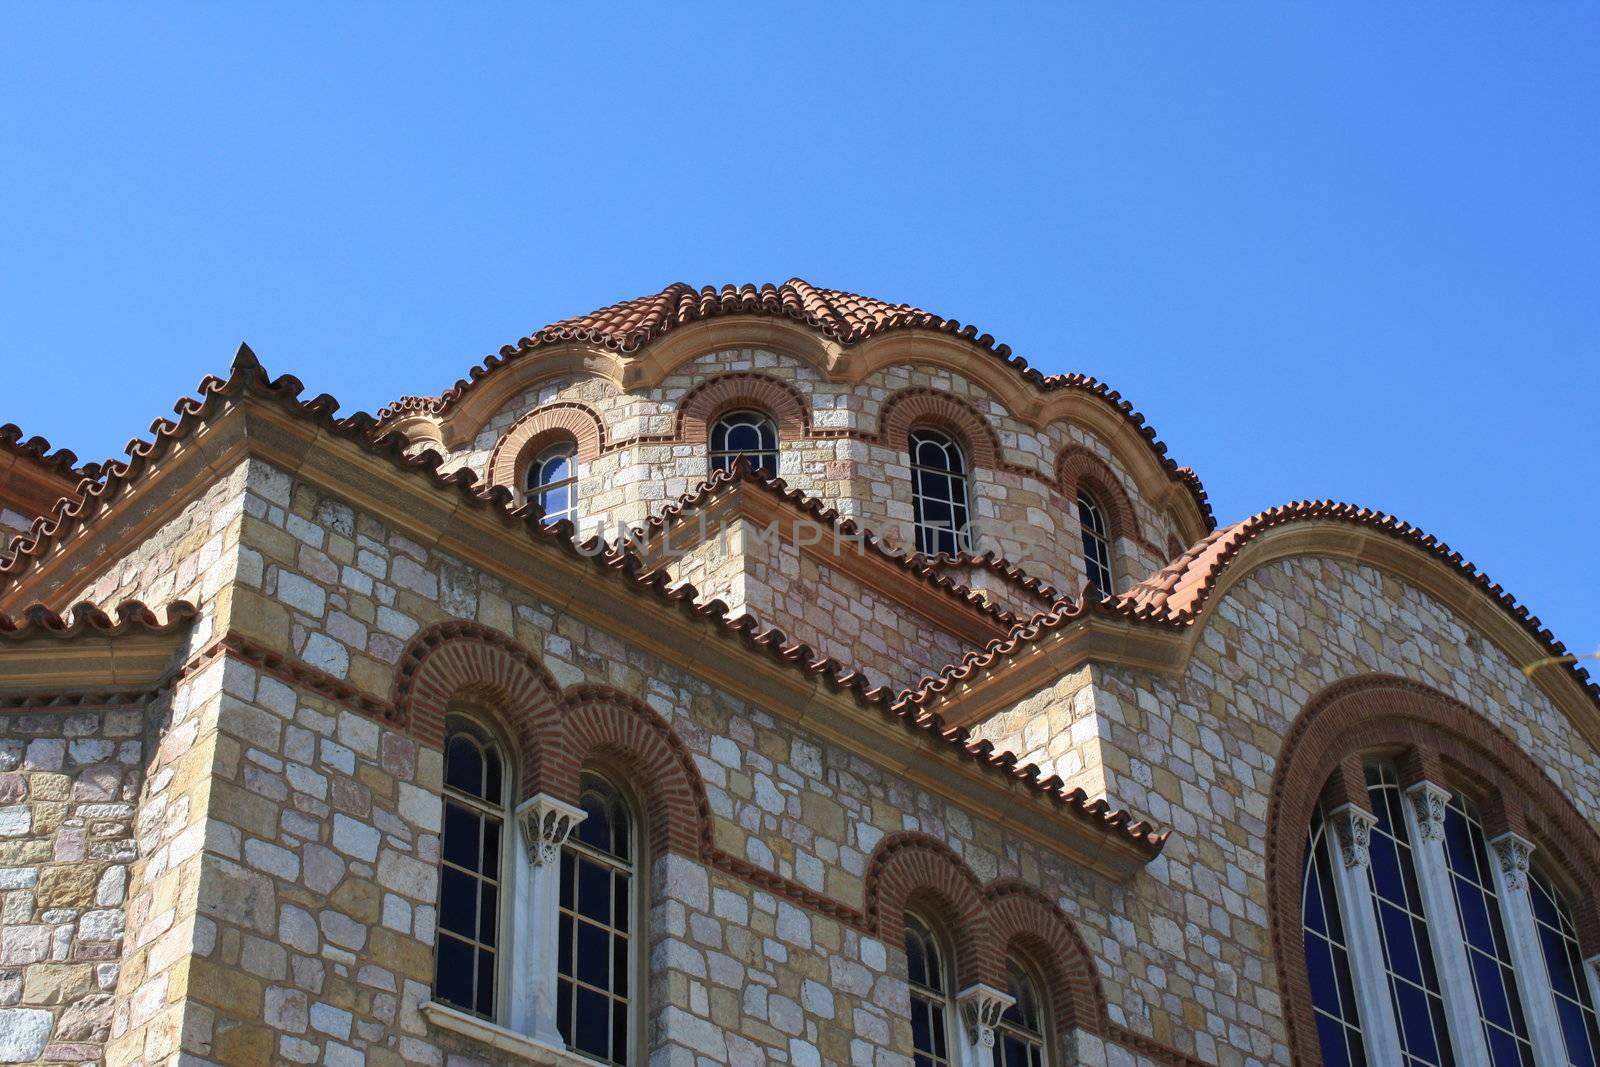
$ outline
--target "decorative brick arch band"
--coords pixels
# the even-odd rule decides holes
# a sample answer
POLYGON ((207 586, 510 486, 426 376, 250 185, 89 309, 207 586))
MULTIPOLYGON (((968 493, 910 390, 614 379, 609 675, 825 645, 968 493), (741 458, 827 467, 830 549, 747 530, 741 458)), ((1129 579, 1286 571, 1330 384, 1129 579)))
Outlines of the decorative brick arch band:
POLYGON ((532 795, 543 772, 543 759, 556 740, 558 685, 536 658, 503 633, 474 623, 459 621, 435 625, 415 635, 400 658, 395 681, 394 704, 403 722, 420 741, 442 748, 445 738, 445 715, 452 705, 465 702, 491 716, 516 748, 521 797, 532 795))
POLYGON ((1555 866, 1579 891, 1572 900, 1585 957, 1600 950, 1600 837, 1548 776, 1499 728, 1457 700, 1403 678, 1375 675, 1338 682, 1315 697, 1299 715, 1286 736, 1275 770, 1269 807, 1266 858, 1271 927, 1290 1049, 1297 1064, 1316 1065, 1320 1057, 1301 933, 1301 882, 1307 827, 1326 784, 1365 795, 1357 776, 1363 752, 1401 752, 1401 765, 1444 777, 1441 785, 1475 786, 1494 800, 1499 819, 1508 821, 1536 842, 1535 862, 1555 866))
POLYGON ((700 860, 711 845, 711 815, 703 783, 687 749, 660 714, 627 695, 603 687, 583 686, 569 690, 560 702, 559 740, 546 764, 546 777, 539 783, 542 790, 575 804, 580 796, 580 772, 597 763, 617 768, 642 802, 650 855, 659 856, 669 851, 700 860))
POLYGON ((1123 537, 1143 544, 1143 537, 1138 527, 1137 514, 1127 493, 1110 466, 1086 447, 1079 445, 1069 445, 1060 452, 1056 464, 1056 484, 1067 501, 1072 502, 1074 516, 1076 496, 1080 489, 1088 493, 1104 512, 1112 542, 1123 537))
POLYGON ((734 372, 715 376, 694 387, 679 401, 676 440, 699 444, 707 443, 711 424, 720 415, 736 409, 755 409, 771 415, 777 427, 780 443, 807 437, 810 425, 809 408, 803 396, 791 385, 771 376, 749 372, 734 372))
MULTIPOLYGON (((1103 990, 1091 955, 1071 919, 1040 890, 1016 880, 993 883, 984 890, 992 935, 1002 961, 1016 953, 1034 965, 1044 980, 1047 1001, 1057 1033, 1080 1029, 1103 1034, 1108 1017, 1103 990)), ((1004 990, 1004 973, 990 983, 1004 990)))
POLYGON ((586 406, 572 402, 560 402, 538 408, 519 419, 496 444, 488 465, 490 484, 508 487, 514 492, 521 492, 528 467, 537 451, 561 438, 569 438, 575 442, 578 462, 588 462, 598 457, 606 446, 606 430, 598 414, 586 406))
POLYGON ((925 427, 941 430, 959 439, 966 451, 970 470, 981 467, 992 470, 999 466, 1000 442, 995 432, 986 419, 967 401, 948 393, 919 387, 900 390, 885 401, 880 413, 878 435, 885 445, 904 454, 909 451, 909 435, 912 430, 925 427))
POLYGON ((904 943, 904 921, 908 908, 927 910, 929 918, 940 924, 954 946, 957 990, 979 980, 994 985, 999 963, 989 931, 987 912, 979 881, 962 860, 944 843, 925 834, 906 832, 887 837, 876 850, 868 868, 865 899, 868 922, 875 925, 883 942, 897 948, 904 943))

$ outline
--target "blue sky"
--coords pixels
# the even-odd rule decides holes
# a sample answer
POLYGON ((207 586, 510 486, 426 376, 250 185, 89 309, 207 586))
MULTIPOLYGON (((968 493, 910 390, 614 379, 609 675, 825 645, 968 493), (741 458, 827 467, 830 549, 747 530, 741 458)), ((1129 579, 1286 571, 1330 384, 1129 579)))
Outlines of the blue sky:
POLYGON ((247 339, 268 366, 369 411, 398 394, 438 392, 484 354, 550 321, 680 280, 697 284, 805 278, 974 321, 1046 371, 1090 372, 1121 390, 1204 480, 1223 522, 1293 499, 1333 497, 1391 511, 1446 539, 1522 599, 1576 649, 1600 648, 1595 477, 1600 308, 1600 8, 1593 5, 1040 5, 667 6, 589 13, 583 5, 38 5, 10 7, 0 45, 0 201, 5 205, 0 312, 0 416, 95 460, 115 453, 247 339))

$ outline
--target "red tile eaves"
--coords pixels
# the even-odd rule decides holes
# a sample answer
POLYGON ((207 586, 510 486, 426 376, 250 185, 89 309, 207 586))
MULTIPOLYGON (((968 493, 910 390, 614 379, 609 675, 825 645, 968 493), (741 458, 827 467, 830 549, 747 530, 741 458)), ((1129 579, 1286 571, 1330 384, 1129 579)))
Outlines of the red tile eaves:
POLYGON ((188 626, 199 614, 190 602, 179 600, 170 602, 160 614, 135 599, 118 604, 111 615, 89 601, 78 603, 62 614, 36 603, 25 607, 15 616, 0 612, 0 641, 21 641, 44 637, 56 640, 69 640, 84 636, 115 637, 137 631, 155 634, 168 634, 188 626))
POLYGON ((198 397, 181 397, 173 407, 178 419, 158 418, 152 425, 153 440, 131 441, 127 459, 106 462, 100 481, 84 483, 80 496, 59 502, 53 514, 40 519, 29 533, 16 538, 14 556, 0 563, 0 592, 11 586, 56 544, 89 524, 112 506, 126 486, 147 476, 169 449, 213 419, 227 402, 249 395, 278 404, 293 416, 315 422, 324 432, 355 444, 441 486, 453 488, 469 506, 498 512, 508 524, 520 525, 528 538, 589 561, 605 578, 622 581, 627 590, 675 606, 685 617, 712 625, 716 634, 821 681, 834 692, 848 691, 855 701, 936 744, 949 744, 990 773, 1025 784, 1050 800, 1057 810, 1101 832, 1122 836, 1150 858, 1159 853, 1169 834, 1101 801, 1090 802, 1082 789, 1064 790, 1058 776, 1040 781, 1041 770, 1034 764, 1018 767, 1015 755, 995 752, 992 744, 947 736, 938 717, 895 702, 885 686, 869 687, 864 674, 762 625, 748 614, 730 619, 727 605, 719 600, 696 604, 697 590, 689 583, 672 588, 666 573, 642 574, 643 564, 637 554, 592 540, 580 550, 568 521, 546 525, 537 505, 514 506, 511 492, 502 485, 479 489, 470 470, 439 474, 442 457, 430 449, 409 458, 393 435, 376 441, 377 419, 363 411, 337 419, 338 402, 328 394, 301 401, 302 383, 290 374, 270 379, 250 348, 242 344, 227 379, 207 375, 198 386, 198 397))

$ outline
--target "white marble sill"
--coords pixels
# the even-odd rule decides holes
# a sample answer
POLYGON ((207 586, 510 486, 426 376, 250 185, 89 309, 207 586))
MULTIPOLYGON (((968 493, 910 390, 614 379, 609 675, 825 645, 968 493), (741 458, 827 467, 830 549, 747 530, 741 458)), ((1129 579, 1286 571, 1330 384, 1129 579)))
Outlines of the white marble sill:
POLYGON ((423 1015, 433 1026, 471 1039, 526 1059, 530 1063, 555 1067, 596 1067, 595 1061, 565 1049, 552 1046, 442 1003, 430 1001, 419 1008, 423 1015))

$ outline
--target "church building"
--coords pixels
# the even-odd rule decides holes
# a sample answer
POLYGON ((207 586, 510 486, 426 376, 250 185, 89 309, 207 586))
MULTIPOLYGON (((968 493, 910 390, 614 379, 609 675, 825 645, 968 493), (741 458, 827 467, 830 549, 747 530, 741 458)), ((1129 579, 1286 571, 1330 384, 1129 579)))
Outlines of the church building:
POLYGON ((1600 1050, 1600 690, 1531 613, 1433 534, 1351 503, 1294 501, 1219 526, 1201 483, 1119 392, 1084 374, 1043 375, 985 332, 935 314, 793 280, 777 286, 670 287, 549 326, 493 354, 444 391, 349 415, 241 346, 225 377, 207 377, 122 458, 92 465, 8 424, 0 439, 0 1064, 175 1065, 787 1067, 1480 1067, 1598 1067, 1600 1050))

